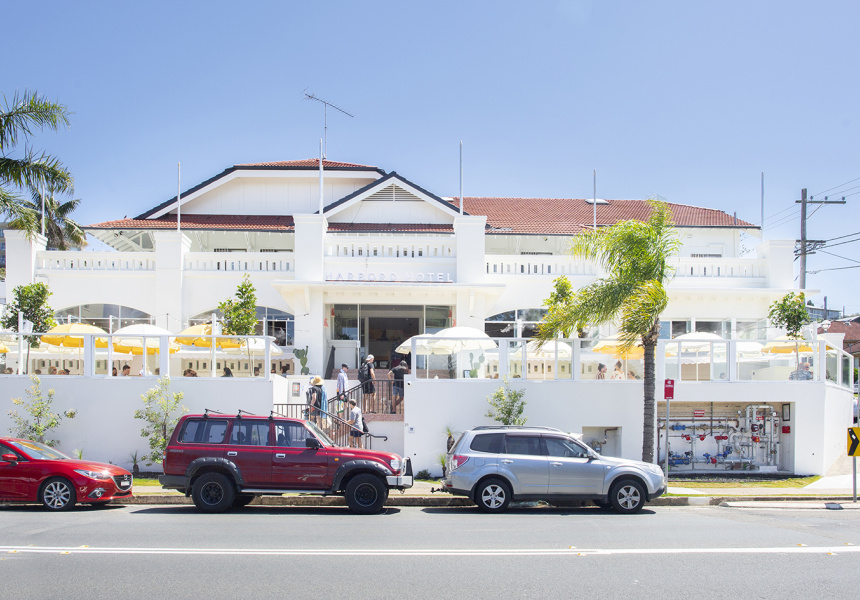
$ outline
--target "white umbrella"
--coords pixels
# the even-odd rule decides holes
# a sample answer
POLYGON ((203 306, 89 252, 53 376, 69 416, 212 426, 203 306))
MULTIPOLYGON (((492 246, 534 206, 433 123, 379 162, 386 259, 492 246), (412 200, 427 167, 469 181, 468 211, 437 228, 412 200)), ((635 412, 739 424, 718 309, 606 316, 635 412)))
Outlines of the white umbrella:
POLYGON ((266 341, 270 349, 270 356, 279 356, 284 354, 283 350, 269 340, 265 340, 261 338, 250 338, 248 339, 243 339, 244 345, 239 348, 225 348, 224 353, 231 354, 261 356, 265 354, 266 341))
POLYGON ((457 326, 441 330, 434 335, 434 347, 453 353, 468 350, 488 350, 497 348, 496 343, 483 331, 475 328, 462 326, 457 326))
MULTIPOLYGON (((114 332, 113 343, 115 352, 126 354, 143 354, 144 336, 146 337, 147 354, 151 355, 159 351, 160 337, 165 336, 171 337, 175 335, 168 330, 149 324, 135 324, 118 329, 114 332)), ((181 346, 169 340, 168 344, 171 353, 175 353, 181 346)))

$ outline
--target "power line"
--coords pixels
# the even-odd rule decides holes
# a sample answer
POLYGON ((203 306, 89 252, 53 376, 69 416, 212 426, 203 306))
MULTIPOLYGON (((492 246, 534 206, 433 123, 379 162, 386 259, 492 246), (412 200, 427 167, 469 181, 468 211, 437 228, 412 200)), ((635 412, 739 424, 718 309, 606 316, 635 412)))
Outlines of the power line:
POLYGON ((857 181, 860 181, 860 177, 859 177, 838 185, 828 189, 821 192, 816 193, 812 196, 818 196, 824 193, 826 193, 841 187, 857 181))
POLYGON ((767 225, 764 229, 768 230, 772 228, 789 222, 798 216, 800 212, 798 209, 797 211, 787 216, 782 218, 775 222, 767 225))
POLYGON ((860 268, 860 265, 853 265, 855 266, 840 267, 824 269, 821 269, 813 271, 807 271, 807 273, 812 275, 817 274, 821 272, 837 270, 853 269, 860 268))
POLYGON ((794 208, 796 209, 796 206, 792 205, 782 210, 772 214, 766 217, 767 220, 771 219, 782 213, 783 213, 794 208))
POLYGON ((860 238, 856 238, 858 239, 849 240, 835 244, 830 244, 825 247, 830 248, 838 246, 845 244, 852 243, 860 241, 860 238))
POLYGON ((858 235, 860 235, 860 231, 852 233, 841 236, 840 236, 826 240, 823 241, 828 242, 853 236, 858 235))
POLYGON ((852 262, 860 264, 860 261, 850 258, 835 254, 835 253, 828 252, 824 250, 818 250, 818 252, 822 252, 822 253, 852 262))

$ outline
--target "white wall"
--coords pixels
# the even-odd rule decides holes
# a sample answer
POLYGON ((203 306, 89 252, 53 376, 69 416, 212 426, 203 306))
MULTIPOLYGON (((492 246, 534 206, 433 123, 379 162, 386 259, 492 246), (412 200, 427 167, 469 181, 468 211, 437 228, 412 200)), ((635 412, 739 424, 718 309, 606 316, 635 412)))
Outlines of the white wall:
POLYGON ((453 224, 454 217, 443 211, 442 206, 435 206, 422 200, 410 201, 382 201, 371 200, 359 202, 330 216, 329 220, 333 223, 398 223, 413 224, 417 223, 428 224, 453 224))
MULTIPOLYGON (((136 450, 142 454, 149 451, 148 440, 139 436, 145 422, 134 419, 134 411, 143 407, 140 396, 157 383, 155 378, 97 378, 46 376, 42 379, 42 390, 46 394, 49 389, 55 389, 54 412, 76 410, 78 415, 73 419, 64 419, 59 428, 52 434, 52 438, 60 441, 59 448, 70 456, 75 449, 82 449, 84 459, 113 463, 129 469, 132 464, 128 455, 136 450)), ((191 414, 201 413, 207 408, 235 414, 239 409, 267 416, 271 410, 275 393, 286 395, 280 388, 287 383, 282 377, 275 377, 270 381, 233 378, 206 379, 202 378, 175 378, 171 380, 171 391, 184 393, 182 405, 188 408, 191 414)), ((12 422, 6 411, 15 408, 9 399, 19 397, 26 400, 26 391, 32 385, 29 376, 2 376, 2 387, 0 393, 0 435, 8 435, 12 422)), ((148 467, 141 463, 141 470, 161 470, 160 463, 148 467)), ((17 407, 18 412, 23 415, 22 409, 17 407)))
MULTIPOLYGON (((318 172, 309 171, 301 177, 252 177, 247 173, 202 194, 198 197, 183 203, 182 210, 184 214, 286 215, 316 212, 319 204, 319 183, 318 172)), ((324 203, 327 205, 371 183, 375 179, 369 178, 345 177, 334 177, 332 173, 324 174, 324 203)))
MULTIPOLYGON (((641 458, 643 401, 641 385, 634 383, 585 382, 573 385, 569 382, 543 381, 526 381, 515 379, 510 381, 512 389, 525 389, 527 424, 555 427, 568 432, 580 433, 584 427, 620 428, 620 454, 626 457, 641 458)), ((498 380, 452 381, 411 379, 407 386, 404 404, 404 454, 412 458, 414 470, 428 469, 433 475, 442 473, 436 456, 446 451, 445 426, 459 432, 481 425, 493 425, 498 423, 485 416, 489 408, 487 397, 503 384, 498 380)))

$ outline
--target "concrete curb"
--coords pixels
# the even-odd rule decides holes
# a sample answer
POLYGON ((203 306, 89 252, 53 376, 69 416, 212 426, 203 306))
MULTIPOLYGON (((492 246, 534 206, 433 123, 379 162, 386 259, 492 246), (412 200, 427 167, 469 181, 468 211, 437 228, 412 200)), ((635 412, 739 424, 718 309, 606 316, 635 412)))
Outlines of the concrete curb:
MULTIPOLYGON (((671 496, 657 498, 646 506, 724 506, 742 508, 767 504, 769 508, 796 508, 805 507, 826 509, 824 503, 851 502, 852 496, 730 496, 671 496)), ((391 494, 385 505, 395 507, 456 507, 475 506, 468 498, 451 496, 415 496, 391 494)), ((262 496, 251 502, 250 506, 346 506, 344 498, 339 496, 262 496)), ((151 494, 116 500, 114 504, 143 505, 189 505, 194 504, 190 498, 177 494, 167 494, 159 495, 151 494)), ((576 501, 567 506, 577 506, 576 501)))

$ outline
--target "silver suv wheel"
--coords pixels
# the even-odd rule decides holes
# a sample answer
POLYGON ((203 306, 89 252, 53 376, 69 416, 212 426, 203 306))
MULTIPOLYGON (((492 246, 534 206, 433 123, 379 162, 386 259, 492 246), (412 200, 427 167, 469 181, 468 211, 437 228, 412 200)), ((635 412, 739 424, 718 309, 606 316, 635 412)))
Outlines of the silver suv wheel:
POLYGON ((485 512, 502 512, 507 508, 511 500, 511 493, 510 488, 504 481, 497 479, 490 479, 479 485, 476 491, 475 496, 476 502, 481 510, 485 512))
POLYGON ((631 514, 639 511, 643 508, 645 501, 645 492, 641 484, 637 481, 631 479, 627 479, 613 484, 610 494, 610 501, 614 509, 618 512, 631 514))

